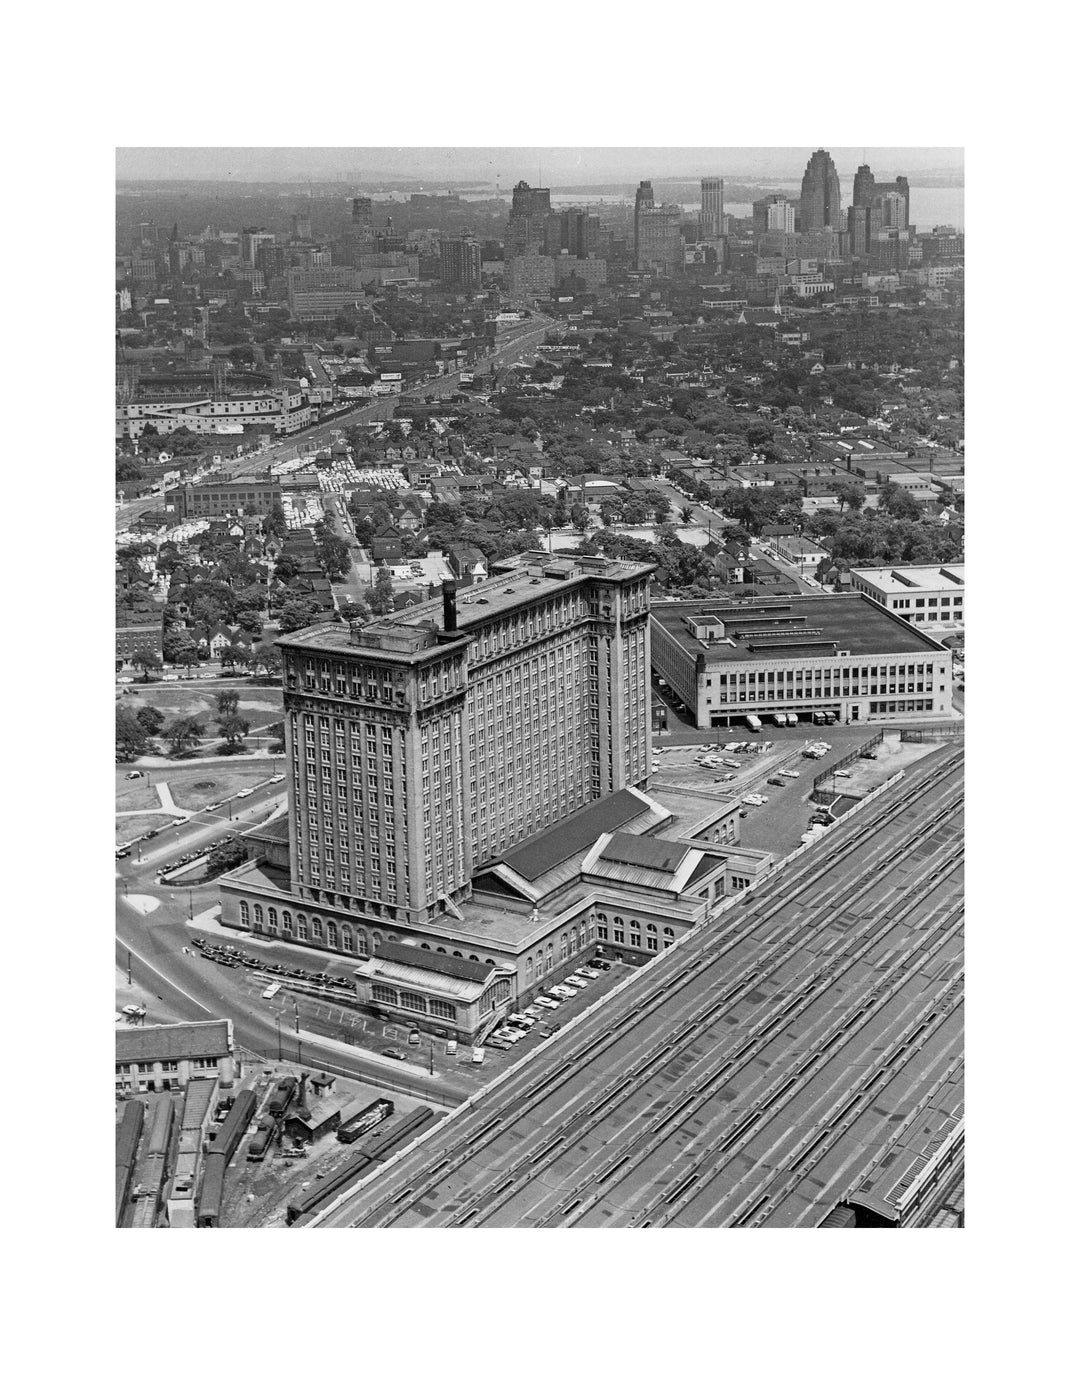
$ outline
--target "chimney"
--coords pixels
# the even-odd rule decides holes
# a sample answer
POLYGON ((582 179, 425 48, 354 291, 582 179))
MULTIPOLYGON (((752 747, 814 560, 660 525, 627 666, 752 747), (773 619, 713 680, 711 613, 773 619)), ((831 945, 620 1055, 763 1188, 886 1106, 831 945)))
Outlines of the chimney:
POLYGON ((450 579, 442 582, 444 630, 449 633, 457 632, 456 580, 450 579))

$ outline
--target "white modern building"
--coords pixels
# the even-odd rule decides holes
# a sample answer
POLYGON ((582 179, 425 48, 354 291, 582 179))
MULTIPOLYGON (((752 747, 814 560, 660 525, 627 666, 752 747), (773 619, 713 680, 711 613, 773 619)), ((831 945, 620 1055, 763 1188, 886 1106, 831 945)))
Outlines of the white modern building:
POLYGON ((910 623, 959 625, 964 621, 964 564, 948 565, 904 566, 851 569, 852 589, 860 592, 910 623))

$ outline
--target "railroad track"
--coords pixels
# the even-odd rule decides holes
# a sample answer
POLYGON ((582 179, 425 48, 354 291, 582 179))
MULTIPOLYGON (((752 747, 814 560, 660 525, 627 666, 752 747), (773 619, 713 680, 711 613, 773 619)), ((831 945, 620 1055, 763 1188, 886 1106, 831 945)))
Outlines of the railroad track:
MULTIPOLYGON (((827 855, 817 852, 828 873, 863 848, 872 851, 854 876, 839 874, 823 893, 820 887, 820 867, 812 875, 790 874, 770 889, 767 900, 753 918, 709 936, 688 965, 663 982, 646 1008, 633 1009, 537 1084, 528 1086, 527 1094, 509 1114, 485 1125, 434 1160, 420 1181, 378 1208, 363 1225, 391 1225, 409 1212, 420 1196, 438 1185, 440 1176, 476 1157, 562 1089, 587 1065, 648 1019, 653 1019, 696 980, 709 977, 702 962, 714 964, 765 926, 813 885, 816 905, 825 920, 807 922, 799 933, 790 929, 803 915, 798 912, 771 944, 788 943, 784 960, 803 950, 834 918, 838 903, 850 904, 887 880, 888 874, 959 811, 963 798, 952 796, 897 838, 878 838, 882 822, 944 787, 948 793, 961 760, 959 752, 936 771, 891 801, 874 819, 874 827, 847 837, 827 855)), ((567 1124, 567 1146, 581 1141, 598 1104, 613 1112, 633 1091, 632 1085, 645 1073, 659 1074, 736 1003, 776 976, 775 960, 765 956, 743 972, 718 996, 711 990, 712 1002, 682 1014, 687 1023, 676 1038, 657 1051, 647 1050, 622 1070, 620 1083, 585 1103, 567 1124)), ((902 907, 911 905, 911 891, 904 891, 873 914, 873 927, 856 920, 848 937, 829 949, 827 969, 815 968, 786 995, 782 1012, 770 1006, 743 1038, 743 1047, 753 1047, 764 1034, 775 1040, 821 993, 813 992, 813 983, 833 983, 865 953, 868 938, 885 929, 902 907)), ((565 1141, 542 1143, 516 1171, 485 1187, 488 1203, 460 1209, 447 1225, 480 1225, 499 1206, 493 1196, 546 1170, 565 1141)), ((963 847, 953 842, 945 858, 925 879, 934 882, 958 866, 963 847)), ((901 953, 904 961, 911 959, 910 946, 901 953)), ((928 913, 915 926, 928 925, 928 913)), ((832 1035, 835 1053, 841 1043, 832 1035)))

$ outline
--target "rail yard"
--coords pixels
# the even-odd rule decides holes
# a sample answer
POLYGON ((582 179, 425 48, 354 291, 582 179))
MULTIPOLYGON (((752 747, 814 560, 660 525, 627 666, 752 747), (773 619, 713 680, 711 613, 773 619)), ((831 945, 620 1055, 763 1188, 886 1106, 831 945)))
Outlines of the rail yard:
POLYGON ((963 1038, 963 749, 952 742, 762 886, 700 927, 412 1147, 308 1224, 337 1227, 775 1227, 931 1225, 936 1200, 955 1196, 963 1162, 962 1092, 963 1038), (902 1177, 888 1171, 900 1151, 906 1153, 902 1177))

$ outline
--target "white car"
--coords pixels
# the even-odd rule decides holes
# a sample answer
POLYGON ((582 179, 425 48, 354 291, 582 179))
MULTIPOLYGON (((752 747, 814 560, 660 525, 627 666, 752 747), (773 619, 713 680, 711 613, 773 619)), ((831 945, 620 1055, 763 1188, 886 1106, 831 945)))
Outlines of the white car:
POLYGON ((239 799, 246 798, 252 794, 254 790, 253 788, 248 788, 238 792, 235 796, 239 799))
POLYGON ((211 811, 212 812, 218 810, 222 804, 220 801, 208 804, 205 809, 207 811, 211 811))
POLYGON ((552 987, 550 992, 561 998, 570 998, 578 996, 579 990, 571 985, 564 983, 552 987))
POLYGON ((780 769, 778 772, 780 776, 788 778, 797 778, 801 776, 798 771, 789 769, 780 769))
POLYGON ((757 794, 749 794, 742 799, 743 804, 755 807, 761 806, 766 804, 767 798, 757 794))
POLYGON ((852 777, 850 771, 845 769, 835 769, 835 776, 846 778, 852 777))
POLYGON ((558 1010, 559 1004, 558 1000, 549 997, 545 995, 538 995, 535 1000, 536 1004, 548 1010, 558 1010))
POLYGON ((576 975, 591 980, 599 979, 600 975, 597 970, 591 969, 586 966, 583 966, 574 971, 576 975))
POLYGON ((585 989, 589 986, 587 981, 575 974, 566 976, 566 983, 580 989, 585 989))

